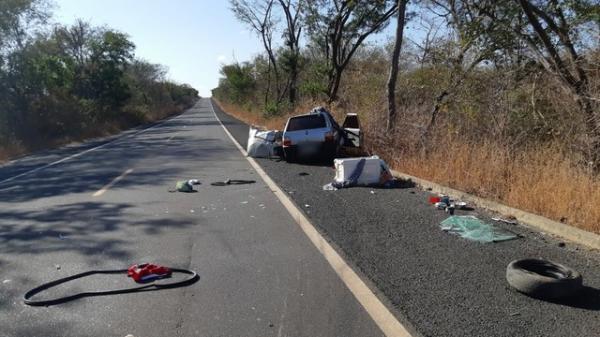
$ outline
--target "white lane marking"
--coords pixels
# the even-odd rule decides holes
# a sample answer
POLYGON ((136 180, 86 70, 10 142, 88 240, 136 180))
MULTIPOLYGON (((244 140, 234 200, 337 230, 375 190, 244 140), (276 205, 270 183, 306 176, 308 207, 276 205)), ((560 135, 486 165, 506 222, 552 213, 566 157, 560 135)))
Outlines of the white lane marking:
POLYGON ((179 118, 184 115, 180 115, 173 118, 168 119, 150 127, 141 130, 131 134, 120 136, 113 140, 103 144, 86 150, 47 164, 25 172, 19 174, 0 181, 0 185, 1 184, 11 181, 36 172, 56 165, 61 163, 78 157, 109 145, 118 141, 129 137, 133 137, 140 134, 160 126, 167 122, 172 121, 179 118))
POLYGON ((115 178, 110 182, 99 190, 95 192, 92 196, 93 197, 101 196, 103 194, 111 187, 117 183, 119 181, 132 172, 134 170, 130 168, 124 172, 119 176, 115 178))
POLYGON ((168 138, 167 142, 169 142, 176 136, 172 136, 168 138))
POLYGON ((364 282, 315 228, 299 209, 295 205, 291 200, 267 174, 253 158, 246 156, 246 152, 231 134, 219 119, 210 100, 211 108, 215 117, 219 122, 225 132, 236 146, 273 192, 278 198, 320 253, 324 256, 336 273, 367 312, 373 320, 387 337, 411 337, 411 334, 407 330, 369 288, 364 282))

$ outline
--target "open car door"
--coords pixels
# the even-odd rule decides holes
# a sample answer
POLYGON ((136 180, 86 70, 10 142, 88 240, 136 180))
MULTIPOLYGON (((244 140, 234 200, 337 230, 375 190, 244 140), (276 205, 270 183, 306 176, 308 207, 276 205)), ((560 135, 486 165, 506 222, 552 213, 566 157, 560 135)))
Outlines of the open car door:
POLYGON ((354 147, 359 148, 362 142, 361 141, 362 135, 360 130, 360 126, 358 117, 356 113, 348 113, 345 118, 342 127, 345 131, 346 135, 346 141, 344 146, 349 147, 354 147))

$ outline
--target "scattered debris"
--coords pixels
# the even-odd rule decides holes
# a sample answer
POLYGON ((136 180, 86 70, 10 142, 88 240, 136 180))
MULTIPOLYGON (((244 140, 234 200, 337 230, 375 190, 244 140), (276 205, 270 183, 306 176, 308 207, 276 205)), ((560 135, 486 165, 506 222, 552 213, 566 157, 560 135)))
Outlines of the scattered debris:
POLYGON ((11 282, 11 280, 10 279, 6 279, 5 280, 4 279, 2 283, 4 284, 7 284, 11 282))
POLYGON ((301 172, 297 175, 302 176, 306 176, 311 175, 309 173, 305 172, 301 172))
POLYGON ((447 205, 445 203, 439 202, 437 202, 433 205, 438 209, 443 210, 445 209, 447 205))
POLYGON ((312 207, 308 204, 303 205, 306 207, 304 208, 308 208, 312 207))
POLYGON ((61 232, 58 237, 59 237, 60 240, 63 240, 67 239, 67 236, 62 234, 61 232))
POLYGON ((434 205, 441 202, 441 198, 437 196, 430 196, 429 198, 429 202, 430 204, 434 204, 434 205))
POLYGON ((370 192, 371 194, 375 194, 375 191, 371 190, 370 192))
POLYGON ((195 211, 196 210, 192 209, 191 208, 190 213, 194 213, 195 211))
POLYGON ((468 203, 464 202, 458 201, 460 202, 455 202, 455 207, 457 207, 459 209, 465 209, 467 208, 467 204, 468 203))
POLYGON ((323 186, 323 190, 336 190, 340 188, 344 188, 356 186, 370 186, 391 187, 395 185, 395 181, 386 163, 377 156, 370 157, 354 158, 334 159, 335 176, 334 181, 323 186))
POLYGON ((455 234, 467 239, 484 243, 504 241, 518 238, 518 236, 512 233, 498 229, 489 224, 487 224, 474 216, 451 216, 439 224, 442 230, 455 234))
POLYGON ((192 187, 195 185, 199 185, 200 183, 198 179, 189 179, 188 181, 184 180, 178 181, 177 180, 176 185, 174 190, 170 190, 168 191, 172 193, 175 192, 179 192, 190 193, 195 192, 194 188, 192 187))
POLYGON ((55 268, 58 270, 62 269, 61 268, 61 266, 57 264, 56 263, 55 268))
POLYGON ((282 132, 274 130, 262 131, 255 127, 250 127, 249 132, 249 136, 247 144, 247 155, 256 158, 270 158, 277 155, 281 152, 279 148, 281 145, 282 132))
POLYGON ((498 217, 494 217, 490 219, 498 222, 502 222, 513 225, 517 225, 519 223, 515 220, 510 218, 507 219, 498 217))
POLYGON ((560 242, 559 241, 558 246, 562 248, 566 246, 565 242, 560 242))
POLYGON ((269 322, 269 327, 274 327, 274 324, 271 322, 269 322))
POLYGON ((220 186, 237 185, 248 184, 252 184, 256 182, 255 180, 248 180, 232 179, 228 179, 224 181, 215 182, 211 183, 211 185, 216 186, 220 186))
POLYGON ((241 201, 243 202, 239 202, 242 204, 248 204, 248 201, 241 201))

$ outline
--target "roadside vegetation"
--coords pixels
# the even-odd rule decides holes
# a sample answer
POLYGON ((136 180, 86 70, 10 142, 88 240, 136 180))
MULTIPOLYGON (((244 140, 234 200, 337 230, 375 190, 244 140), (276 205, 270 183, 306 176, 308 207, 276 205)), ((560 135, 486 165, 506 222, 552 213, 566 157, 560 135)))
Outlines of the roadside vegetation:
POLYGON ((94 27, 82 20, 68 26, 51 23, 51 4, 44 0, 1 0, 0 5, 0 161, 31 151, 96 136, 106 135, 142 123, 157 120, 181 111, 196 100, 198 92, 191 87, 166 81, 166 68, 135 57, 135 46, 124 33, 105 27, 94 27))
POLYGON ((339 117, 348 112, 358 112, 365 135, 365 150, 382 156, 398 170, 491 199, 600 234, 600 65, 600 4, 595 0, 494 0, 352 1, 328 0, 233 0, 230 5, 236 17, 254 31, 265 47, 265 52, 246 62, 222 65, 220 84, 212 94, 225 109, 249 123, 281 129, 288 115, 306 111, 316 105, 326 105, 339 117), (369 38, 389 26, 394 34, 387 43, 378 43, 369 38))

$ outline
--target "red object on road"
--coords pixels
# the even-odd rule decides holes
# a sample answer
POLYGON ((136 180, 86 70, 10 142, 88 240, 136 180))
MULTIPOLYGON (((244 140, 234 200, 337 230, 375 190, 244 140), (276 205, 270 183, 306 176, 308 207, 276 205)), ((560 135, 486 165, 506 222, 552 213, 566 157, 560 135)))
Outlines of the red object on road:
POLYGON ((429 199, 430 204, 434 204, 440 202, 441 200, 441 198, 440 197, 430 196, 429 199))
POLYGON ((163 266, 145 263, 146 264, 133 265, 129 267, 127 272, 128 276, 133 278, 135 282, 139 283, 143 283, 158 279, 166 278, 171 276, 172 272, 170 268, 163 266))

